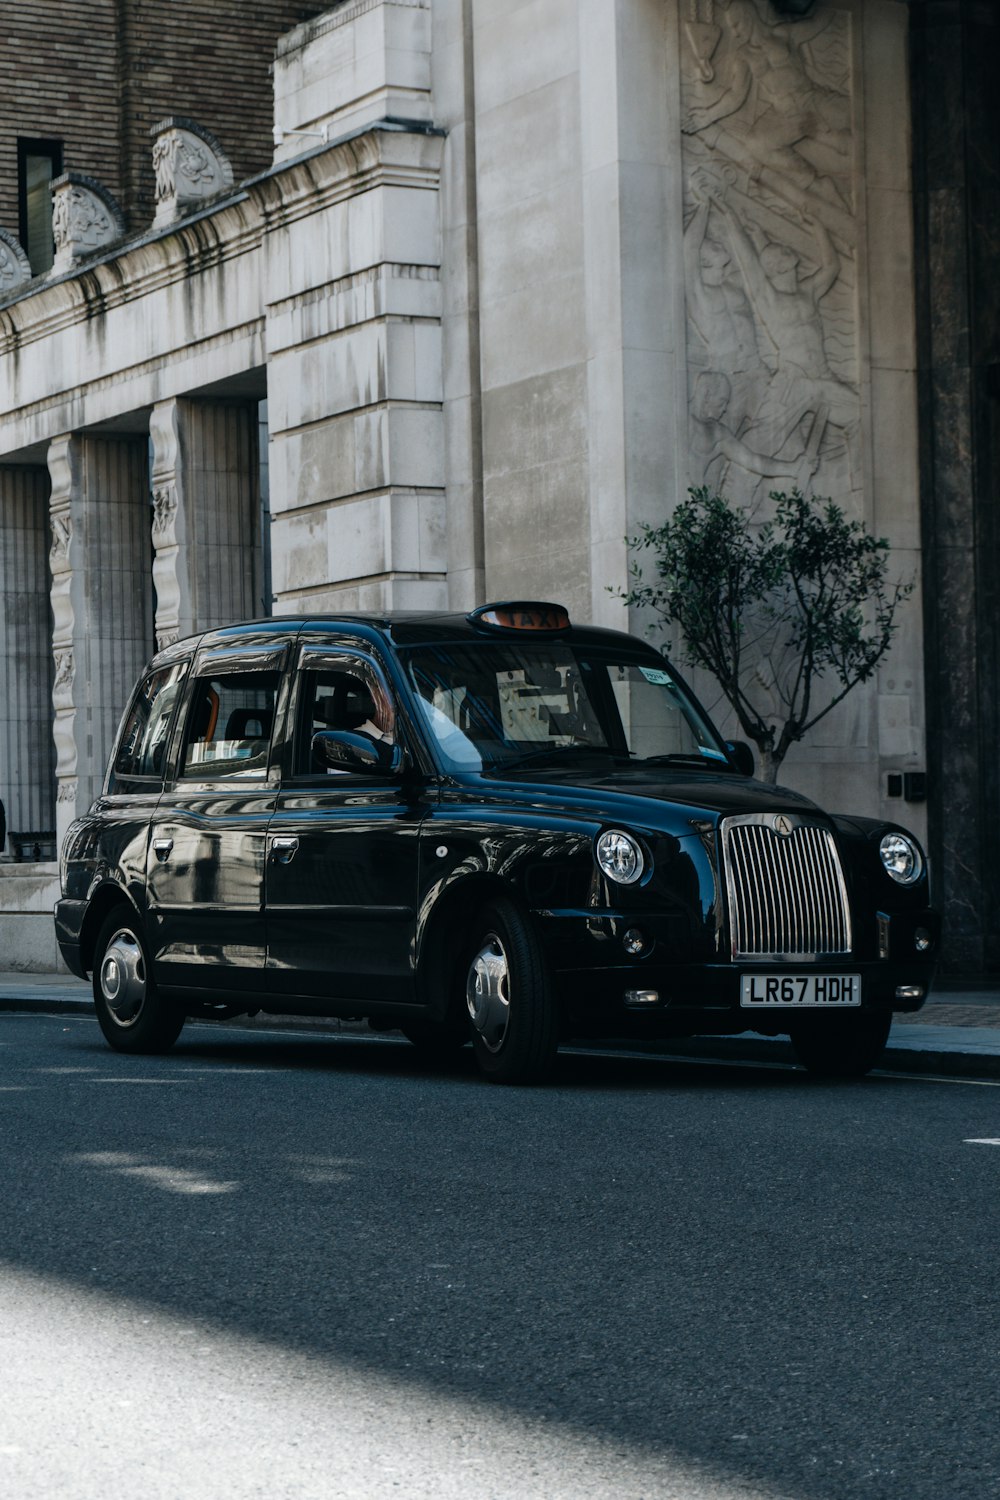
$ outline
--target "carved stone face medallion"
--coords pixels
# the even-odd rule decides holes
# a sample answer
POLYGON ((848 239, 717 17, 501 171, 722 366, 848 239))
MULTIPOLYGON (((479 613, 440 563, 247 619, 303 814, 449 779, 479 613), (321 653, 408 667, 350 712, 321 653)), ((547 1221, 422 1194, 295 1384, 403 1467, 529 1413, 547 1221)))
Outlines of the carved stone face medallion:
POLYGON ((153 227, 162 227, 232 186, 234 179, 231 165, 220 144, 212 134, 190 120, 172 117, 160 122, 151 129, 154 139, 152 154, 155 175, 157 208, 153 227))
POLYGON ((31 266, 19 242, 8 232, 0 229, 0 297, 12 291, 29 281, 32 276, 31 266))

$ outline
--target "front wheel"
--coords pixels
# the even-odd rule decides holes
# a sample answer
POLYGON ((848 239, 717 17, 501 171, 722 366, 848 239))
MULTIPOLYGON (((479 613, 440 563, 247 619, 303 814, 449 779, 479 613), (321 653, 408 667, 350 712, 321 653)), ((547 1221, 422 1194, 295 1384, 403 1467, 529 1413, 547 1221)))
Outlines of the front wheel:
POLYGON ((524 1084, 541 1081, 550 1070, 558 1046, 558 1017, 552 986, 538 940, 526 917, 513 902, 500 898, 483 909, 475 923, 465 966, 466 1001, 476 1060, 483 1074, 494 1082, 524 1084))
POLYGON ((791 1030, 790 1040, 798 1062, 815 1076, 833 1078, 861 1077, 871 1071, 881 1058, 890 1030, 892 1018, 891 1012, 852 1015, 824 1016, 801 1022, 791 1030))
POLYGON ((152 978, 144 943, 134 914, 129 907, 118 907, 110 914, 100 930, 95 948, 93 988, 98 1021, 105 1038, 116 1051, 138 1054, 162 1053, 170 1049, 179 1035, 185 1020, 184 1013, 161 997, 152 978))

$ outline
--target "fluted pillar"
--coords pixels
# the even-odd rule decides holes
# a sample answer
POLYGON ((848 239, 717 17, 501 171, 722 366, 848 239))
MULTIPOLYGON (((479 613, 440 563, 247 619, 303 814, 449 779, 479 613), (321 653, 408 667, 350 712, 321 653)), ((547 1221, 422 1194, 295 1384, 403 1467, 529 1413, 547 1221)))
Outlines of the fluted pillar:
POLYGON ((60 841, 71 819, 88 806, 100 788, 116 728, 136 678, 152 650, 152 618, 148 460, 146 439, 68 435, 53 440, 47 456, 52 485, 50 508, 53 544, 51 552, 54 678, 53 695, 57 786, 57 830, 60 841))
POLYGON ((0 795, 6 811, 8 835, 7 853, 11 852, 10 835, 47 833, 55 828, 54 756, 52 734, 52 664, 47 553, 49 546, 48 504, 49 476, 43 467, 0 468, 0 736, 0 795))
POLYGON ((269 612, 262 594, 257 406, 172 399, 157 404, 151 413, 154 573, 157 603, 155 629, 158 649, 194 632, 269 612))

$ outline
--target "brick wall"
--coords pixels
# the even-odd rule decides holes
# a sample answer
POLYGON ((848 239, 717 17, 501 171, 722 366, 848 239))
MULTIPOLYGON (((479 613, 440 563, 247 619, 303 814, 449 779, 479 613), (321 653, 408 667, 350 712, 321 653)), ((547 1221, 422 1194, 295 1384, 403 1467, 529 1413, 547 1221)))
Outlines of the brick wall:
POLYGON ((68 0, 64 3, 46 3, 42 0, 14 0, 4 6, 0 26, 0 226, 18 235, 17 137, 63 139, 65 164, 99 177, 116 196, 120 193, 118 133, 120 116, 116 0, 68 0))
POLYGON ((149 127, 167 115, 186 115, 215 133, 231 160, 237 181, 265 167, 271 159, 272 102, 269 69, 277 38, 300 22, 331 8, 331 2, 308 4, 298 0, 7 0, 0 13, 0 226, 18 234, 17 137, 62 140, 65 168, 94 175, 121 201, 131 232, 141 232, 153 217, 153 180, 149 127))

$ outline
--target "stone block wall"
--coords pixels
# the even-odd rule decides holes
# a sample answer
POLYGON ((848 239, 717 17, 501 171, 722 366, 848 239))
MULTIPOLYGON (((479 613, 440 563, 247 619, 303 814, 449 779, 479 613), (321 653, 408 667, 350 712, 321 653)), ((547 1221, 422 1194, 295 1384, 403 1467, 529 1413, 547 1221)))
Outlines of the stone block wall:
POLYGON ((58 952, 51 910, 59 894, 58 866, 54 863, 19 865, 4 863, 0 880, 0 964, 4 969, 22 972, 50 973, 65 969, 58 952))

